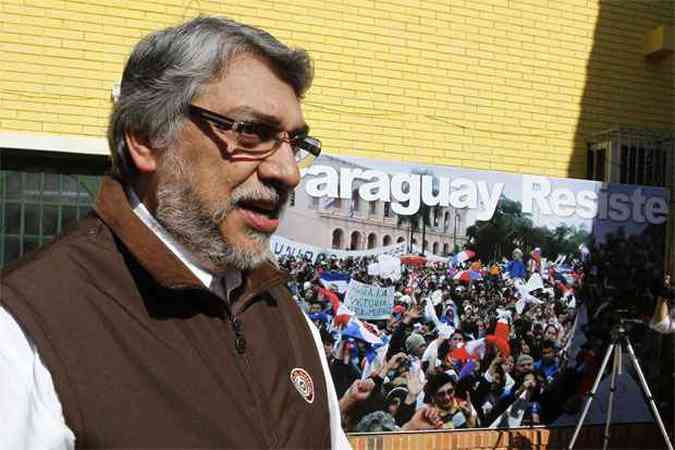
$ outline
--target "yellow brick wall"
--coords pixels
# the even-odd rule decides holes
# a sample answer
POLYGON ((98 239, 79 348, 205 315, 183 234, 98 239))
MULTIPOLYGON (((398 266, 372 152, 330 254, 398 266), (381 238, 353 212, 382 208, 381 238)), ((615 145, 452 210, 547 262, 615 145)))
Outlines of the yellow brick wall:
POLYGON ((304 104, 309 122, 330 152, 372 157, 561 176, 584 176, 586 140, 595 132, 614 126, 673 128, 674 87, 672 58, 659 64, 647 63, 641 53, 644 32, 673 18, 673 0, 626 1, 560 0, 553 1, 529 0, 153 0, 0 0, 0 132, 46 133, 103 137, 109 111, 111 86, 118 80, 129 48, 145 33, 202 13, 220 13, 265 28, 288 43, 309 49, 316 61, 316 81, 304 104))

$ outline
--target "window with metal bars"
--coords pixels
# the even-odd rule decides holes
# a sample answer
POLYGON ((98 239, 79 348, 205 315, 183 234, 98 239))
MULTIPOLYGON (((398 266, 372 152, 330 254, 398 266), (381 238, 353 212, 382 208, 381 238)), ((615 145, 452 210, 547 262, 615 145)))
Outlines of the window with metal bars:
POLYGON ((107 170, 108 160, 105 156, 74 155, 58 153, 10 150, 0 149, 0 267, 44 245, 60 234, 70 225, 85 217, 92 209, 103 173, 107 170))
POLYGON ((633 143, 629 144, 622 144, 620 149, 621 153, 620 177, 618 182, 628 184, 663 186, 666 184, 666 152, 662 149, 651 145, 647 145, 639 143, 633 143))
POLYGON ((668 186, 672 182, 671 178, 675 148, 675 132, 666 130, 657 130, 626 128, 617 128, 597 134, 589 144, 588 163, 588 175, 590 179, 607 182, 651 186, 668 186))

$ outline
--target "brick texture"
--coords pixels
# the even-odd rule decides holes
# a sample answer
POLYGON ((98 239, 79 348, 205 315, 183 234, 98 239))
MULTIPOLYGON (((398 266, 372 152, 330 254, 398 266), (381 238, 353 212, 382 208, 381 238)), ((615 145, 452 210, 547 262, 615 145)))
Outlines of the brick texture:
POLYGON ((111 87, 118 79, 132 44, 149 31, 179 22, 197 14, 222 14, 263 27, 292 45, 308 48, 316 60, 316 82, 304 102, 307 118, 329 152, 380 158, 560 176, 584 176, 586 143, 594 133, 613 126, 673 128, 674 90, 672 56, 658 63, 646 61, 641 53, 643 34, 659 24, 673 22, 673 0, 625 1, 563 0, 306 0, 157 0, 140 2, 129 0, 0 0, 0 132, 16 132, 103 136, 110 107, 111 87))

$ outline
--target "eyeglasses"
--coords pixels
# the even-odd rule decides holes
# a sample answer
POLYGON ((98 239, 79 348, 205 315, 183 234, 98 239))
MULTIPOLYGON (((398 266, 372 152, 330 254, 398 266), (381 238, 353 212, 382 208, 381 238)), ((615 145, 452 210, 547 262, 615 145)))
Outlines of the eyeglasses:
POLYGON ((454 393, 454 388, 449 388, 451 389, 441 390, 437 391, 436 396, 440 397, 441 398, 446 396, 451 397, 454 393))
POLYGON ((232 119, 194 105, 189 105, 189 112, 191 116, 201 119, 211 124, 217 132, 230 132, 235 137, 237 146, 236 150, 247 155, 247 160, 262 160, 274 153, 284 142, 290 144, 293 151, 295 161, 301 168, 308 167, 321 152, 321 141, 308 135, 308 126, 295 131, 291 134, 287 131, 258 121, 241 121, 232 119))

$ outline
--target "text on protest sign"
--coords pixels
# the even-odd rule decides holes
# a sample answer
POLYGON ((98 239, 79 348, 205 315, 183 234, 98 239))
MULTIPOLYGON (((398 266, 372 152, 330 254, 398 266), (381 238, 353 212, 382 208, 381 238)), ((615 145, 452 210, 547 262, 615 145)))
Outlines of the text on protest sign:
POLYGON ((350 282, 345 299, 345 306, 355 313, 358 318, 366 320, 383 320, 389 318, 392 312, 394 301, 394 287, 381 287, 362 283, 352 279, 350 282))

